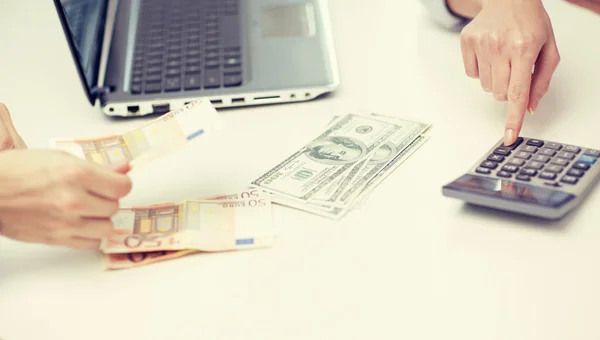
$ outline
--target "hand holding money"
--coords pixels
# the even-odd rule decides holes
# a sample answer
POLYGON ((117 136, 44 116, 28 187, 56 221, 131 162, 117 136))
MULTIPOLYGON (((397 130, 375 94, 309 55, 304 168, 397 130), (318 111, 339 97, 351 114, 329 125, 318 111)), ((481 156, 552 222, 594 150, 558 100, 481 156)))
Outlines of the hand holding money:
POLYGON ((117 211, 119 200, 131 191, 131 182, 126 173, 130 170, 127 163, 110 167, 88 162, 56 150, 9 150, 0 153, 0 213, 0 234, 21 241, 65 246, 73 248, 99 248, 100 240, 112 232, 111 216, 117 211))

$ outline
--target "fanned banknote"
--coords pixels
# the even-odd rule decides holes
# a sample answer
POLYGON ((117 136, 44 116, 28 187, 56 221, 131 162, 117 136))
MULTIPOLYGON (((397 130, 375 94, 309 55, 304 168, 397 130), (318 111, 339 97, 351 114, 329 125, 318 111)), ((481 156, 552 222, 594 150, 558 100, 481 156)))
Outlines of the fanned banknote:
POLYGON ((116 233, 102 241, 101 251, 107 254, 192 249, 202 251, 225 251, 269 247, 273 245, 275 237, 271 216, 271 202, 267 193, 259 192, 258 196, 253 198, 229 200, 188 200, 181 203, 171 203, 142 207, 135 207, 127 209, 120 209, 112 219, 116 233))
POLYGON ((278 165, 256 180, 252 184, 272 193, 272 202, 334 219, 340 219, 366 199, 376 185, 428 140, 424 133, 430 128, 430 124, 409 121, 373 113, 368 115, 357 115, 349 114, 333 118, 328 124, 324 133, 278 165), (361 142, 368 147, 358 147, 361 142))
POLYGON ((164 251, 143 252, 112 254, 103 254, 102 259, 102 265, 105 270, 110 270, 127 269, 147 265, 155 263, 174 259, 201 252, 197 250, 162 250, 164 251))
POLYGON ((132 167, 138 167, 147 163, 185 145, 207 133, 221 126, 217 112, 208 100, 199 100, 188 104, 181 108, 170 112, 138 128, 119 134, 80 139, 57 139, 51 140, 51 147, 68 152, 78 157, 102 164, 112 164, 129 161, 132 167))
POLYGON ((347 114, 336 119, 323 133, 301 148, 291 156, 251 183, 278 196, 286 197, 303 202, 307 201, 322 189, 342 176, 349 177, 355 165, 366 159, 393 135, 398 129, 397 125, 371 117, 352 114, 347 114))

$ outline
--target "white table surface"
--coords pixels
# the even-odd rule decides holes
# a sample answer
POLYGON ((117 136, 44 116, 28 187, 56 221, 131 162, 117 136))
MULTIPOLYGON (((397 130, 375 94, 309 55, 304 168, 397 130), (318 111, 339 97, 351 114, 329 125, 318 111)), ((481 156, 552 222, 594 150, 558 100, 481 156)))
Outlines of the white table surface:
MULTIPOLYGON (((101 269, 98 253, 19 243, 0 237, 0 338, 4 340, 43 339, 77 340, 116 339, 258 339, 369 339, 554 340, 598 339, 600 335, 600 226, 600 192, 594 191, 576 212, 558 223, 543 223, 537 220, 468 207, 441 195, 441 186, 464 172, 502 136, 506 104, 496 102, 463 73, 457 34, 445 32, 431 24, 417 0, 331 0, 331 10, 341 75, 341 86, 334 96, 313 102, 223 111, 223 119, 232 137, 220 159, 214 152, 198 153, 198 161, 156 166, 151 174, 135 176, 130 203, 175 187, 191 187, 200 192, 222 189, 261 173, 315 134, 335 113, 372 111, 433 123, 432 138, 377 189, 363 208, 336 222, 277 205, 273 211, 279 236, 275 248, 257 251, 193 256, 129 270, 106 272, 101 269), (168 176, 190 166, 186 176, 168 176)), ((92 136, 139 126, 144 119, 113 121, 87 103, 51 1, 4 1, 0 13, 0 101, 8 105, 16 126, 30 147, 46 147, 50 137, 92 136)), ((598 97, 600 73, 600 18, 557 0, 545 2, 553 21, 562 59, 549 93, 535 116, 526 118, 523 135, 600 148, 598 97)))

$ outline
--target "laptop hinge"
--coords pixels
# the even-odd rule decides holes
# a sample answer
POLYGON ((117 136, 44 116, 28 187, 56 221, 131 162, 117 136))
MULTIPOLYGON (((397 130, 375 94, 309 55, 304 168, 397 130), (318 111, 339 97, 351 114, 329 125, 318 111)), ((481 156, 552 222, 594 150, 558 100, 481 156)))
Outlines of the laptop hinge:
POLYGON ((96 99, 100 99, 105 95, 111 92, 111 88, 107 86, 103 86, 105 87, 95 87, 91 88, 91 92, 92 96, 96 98, 96 99))

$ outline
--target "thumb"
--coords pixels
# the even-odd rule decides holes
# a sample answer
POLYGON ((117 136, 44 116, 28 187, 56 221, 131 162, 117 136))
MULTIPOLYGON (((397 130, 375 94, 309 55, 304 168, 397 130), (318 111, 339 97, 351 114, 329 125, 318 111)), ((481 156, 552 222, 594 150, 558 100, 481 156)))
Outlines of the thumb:
POLYGON ((109 168, 114 171, 122 174, 126 174, 131 170, 131 166, 129 162, 128 161, 124 161, 126 162, 123 162, 112 164, 109 165, 109 168))

